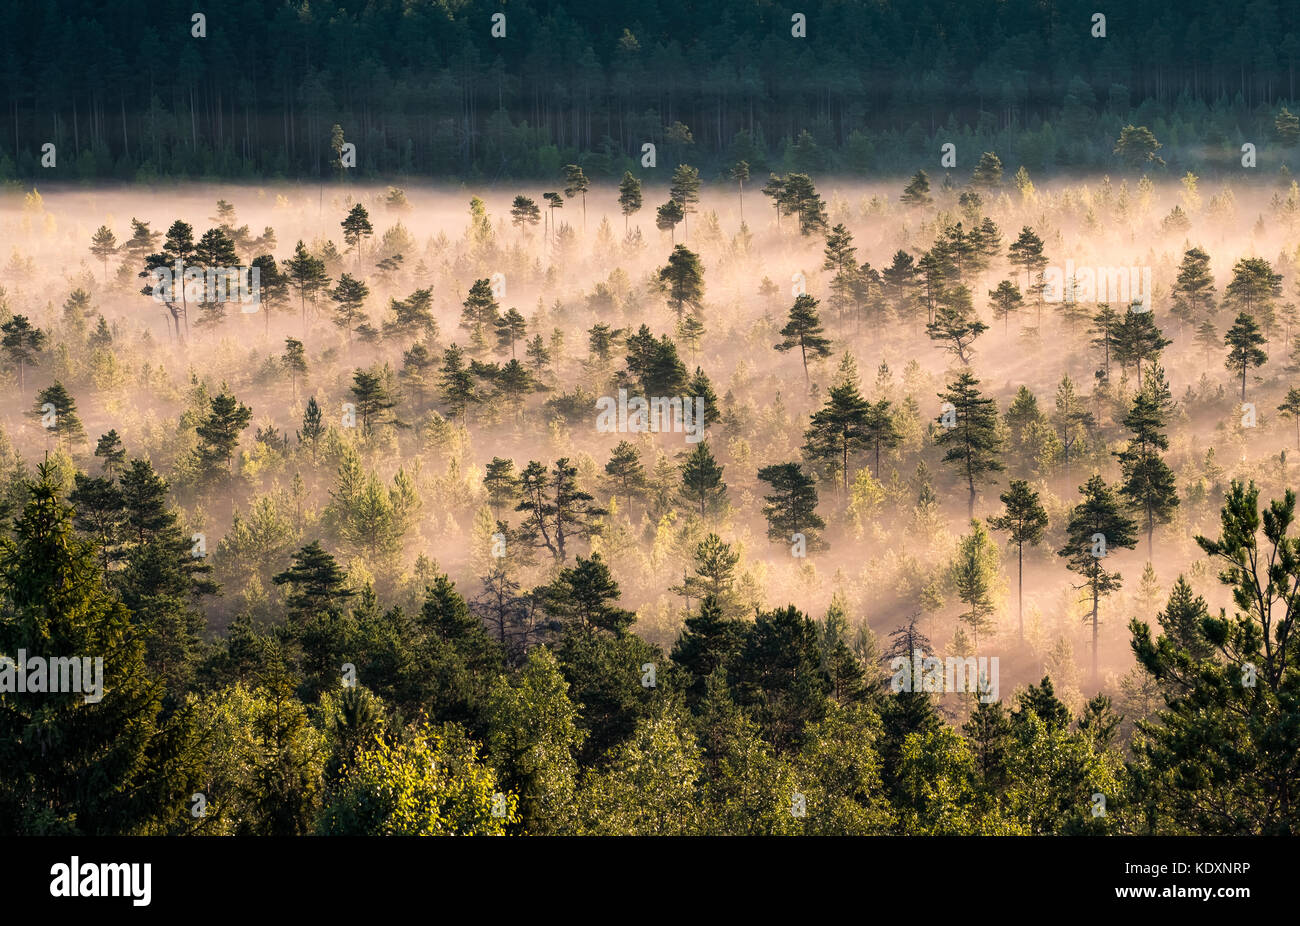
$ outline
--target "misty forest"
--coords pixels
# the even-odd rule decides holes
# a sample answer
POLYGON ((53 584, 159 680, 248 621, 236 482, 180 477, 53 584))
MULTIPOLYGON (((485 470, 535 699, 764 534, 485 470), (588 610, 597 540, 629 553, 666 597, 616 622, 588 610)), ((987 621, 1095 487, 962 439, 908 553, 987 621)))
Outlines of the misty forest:
MULTIPOLYGON (((1236 65, 1188 73, 1170 48, 1138 75, 1113 52, 1064 76, 1040 60, 1028 73, 997 61, 964 108, 941 106, 944 87, 964 83, 966 45, 928 18, 895 24, 897 67, 921 73, 922 46, 954 44, 917 100, 843 73, 825 100, 806 108, 802 86, 726 96, 694 50, 659 98, 626 75, 682 48, 660 41, 659 10, 616 26, 524 5, 509 40, 529 46, 527 65, 492 64, 489 52, 426 56, 443 104, 463 102, 426 123, 399 113, 423 73, 408 62, 421 43, 385 48, 365 29, 354 53, 367 63, 353 99, 338 87, 327 56, 293 89, 286 77, 326 41, 304 5, 285 24, 287 57, 258 61, 234 98, 220 99, 219 78, 183 56, 177 73, 133 69, 137 50, 108 29, 96 65, 112 72, 82 83, 7 78, 12 123, 0 130, 0 830, 21 834, 388 834, 701 835, 1289 834, 1300 826, 1300 656, 1289 635, 1300 609, 1300 535, 1292 469, 1300 464, 1300 131, 1290 32, 1238 83, 1236 65), (102 657, 102 692, 43 690, 18 655, 102 657), (531 68, 544 72, 556 34, 587 43, 529 102, 531 68)), ((1030 14, 998 38, 999 57, 1048 26, 1030 14)), ((803 59, 774 50, 763 66, 785 75, 803 59)), ((473 41, 490 50, 490 9, 473 41)))

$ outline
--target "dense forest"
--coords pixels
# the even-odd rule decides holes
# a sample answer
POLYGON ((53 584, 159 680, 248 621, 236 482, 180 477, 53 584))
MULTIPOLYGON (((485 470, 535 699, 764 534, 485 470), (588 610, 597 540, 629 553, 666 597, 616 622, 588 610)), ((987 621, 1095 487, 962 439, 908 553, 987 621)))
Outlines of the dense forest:
POLYGON ((1170 167, 1209 175, 1233 168, 1242 143, 1253 143, 1273 170, 1272 125, 1278 102, 1295 99, 1300 33, 1287 5, 1268 0, 1226 5, 1208 0, 1133 0, 1101 13, 1084 0, 887 0, 779 5, 742 0, 695 4, 673 0, 628 4, 600 0, 487 2, 371 0, 365 3, 212 0, 201 6, 158 0, 40 2, 16 0, 0 8, 0 74, 8 109, 0 121, 0 178, 129 180, 317 177, 330 174, 329 127, 338 122, 357 147, 357 173, 369 177, 409 174, 474 181, 548 177, 567 163, 580 163, 590 177, 616 179, 654 143, 661 172, 692 162, 710 179, 741 158, 762 172, 912 173, 920 158, 947 141, 969 151, 997 150, 1006 161, 1035 170, 1110 166, 1110 141, 1127 122, 1149 125, 1164 142, 1170 167), (41 163, 44 144, 56 146, 57 169, 41 163))
POLYGON ((1103 14, 1075 2, 675 3, 243 2, 94 4, 70 1, 0 8, 0 390, 0 667, 0 833, 29 835, 1290 835, 1300 823, 1300 657, 1290 638, 1300 601, 1294 467, 1300 448, 1300 137, 1296 29, 1282 4, 1136 3, 1103 14))

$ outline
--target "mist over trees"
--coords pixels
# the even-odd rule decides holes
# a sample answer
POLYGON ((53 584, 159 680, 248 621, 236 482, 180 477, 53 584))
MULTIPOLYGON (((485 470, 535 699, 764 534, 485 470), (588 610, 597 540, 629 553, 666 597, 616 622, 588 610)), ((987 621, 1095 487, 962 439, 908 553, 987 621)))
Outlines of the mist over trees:
POLYGON ((1274 4, 1253 4, 1237 34, 1207 5, 1144 11, 1094 37, 1060 5, 975 4, 958 19, 926 1, 808 8, 806 42, 776 8, 616 9, 509 7, 501 39, 491 34, 493 6, 209 7, 203 37, 182 22, 133 27, 72 3, 67 23, 27 7, 0 12, 0 56, 11 104, 0 138, 0 444, 0 826, 19 834, 764 834, 1287 834, 1297 829, 1295 589, 1300 580, 1293 469, 1300 444, 1300 203, 1294 35, 1274 4), (52 48, 88 61, 74 77, 44 66, 52 48), (57 167, 39 167, 44 132, 58 149, 57 167), (20 650, 56 666, 12 665, 20 650))

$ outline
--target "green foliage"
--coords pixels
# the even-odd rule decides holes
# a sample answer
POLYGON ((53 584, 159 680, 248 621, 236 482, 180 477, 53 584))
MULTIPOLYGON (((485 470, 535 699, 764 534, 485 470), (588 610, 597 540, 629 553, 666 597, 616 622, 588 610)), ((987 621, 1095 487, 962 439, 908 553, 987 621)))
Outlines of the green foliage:
POLYGON ((321 812, 320 832, 327 835, 504 835, 507 827, 518 821, 517 796, 499 791, 495 772, 481 762, 476 748, 455 726, 436 730, 424 723, 407 730, 403 739, 394 741, 380 735, 344 766, 341 780, 321 812))

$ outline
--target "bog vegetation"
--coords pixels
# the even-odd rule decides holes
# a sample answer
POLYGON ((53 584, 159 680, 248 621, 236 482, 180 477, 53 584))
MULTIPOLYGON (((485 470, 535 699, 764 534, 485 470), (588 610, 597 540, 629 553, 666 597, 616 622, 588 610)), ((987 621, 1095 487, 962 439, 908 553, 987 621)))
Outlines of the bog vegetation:
POLYGON ((464 192, 358 186, 186 188, 158 194, 33 190, 4 204, 0 304, 5 402, 0 415, 0 654, 104 656, 104 699, 0 688, 0 828, 21 833, 1004 833, 1282 833, 1296 828, 1300 658, 1291 642, 1300 565, 1290 467, 1300 444, 1300 190, 1294 185, 1152 181, 1139 157, 1128 173, 1038 184, 988 152, 972 173, 861 186, 794 172, 751 177, 743 161, 713 184, 682 163, 666 188, 629 172, 615 188, 571 165, 537 188, 464 192), (894 690, 894 658, 997 657, 999 694, 894 690), (257 268, 258 303, 159 287, 159 270, 257 268), (1116 302, 1106 281, 1135 281, 1151 278, 1116 302), (599 399, 629 410, 597 427, 599 399), (639 427, 697 414, 696 427, 639 427))

